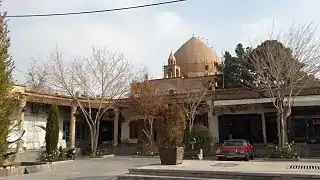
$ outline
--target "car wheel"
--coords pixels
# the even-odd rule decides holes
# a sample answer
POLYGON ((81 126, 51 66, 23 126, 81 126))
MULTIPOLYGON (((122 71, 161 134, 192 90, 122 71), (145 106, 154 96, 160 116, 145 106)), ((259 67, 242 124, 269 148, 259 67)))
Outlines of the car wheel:
POLYGON ((218 161, 222 161, 223 160, 222 157, 218 157, 217 159, 218 161))
POLYGON ((246 155, 244 159, 244 161, 249 161, 250 160, 249 155, 246 155))

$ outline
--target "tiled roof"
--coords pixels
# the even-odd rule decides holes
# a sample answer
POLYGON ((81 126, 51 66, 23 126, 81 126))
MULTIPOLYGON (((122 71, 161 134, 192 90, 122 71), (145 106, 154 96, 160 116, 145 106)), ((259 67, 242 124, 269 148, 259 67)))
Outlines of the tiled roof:
MULTIPOLYGON (((263 96, 258 93, 252 91, 248 89, 237 88, 235 89, 219 89, 212 91, 208 94, 208 99, 217 100, 226 100, 247 99, 254 99, 263 98, 263 96)), ((71 106, 76 104, 72 98, 68 96, 53 94, 43 94, 30 91, 26 91, 23 95, 24 95, 27 101, 32 102, 48 104, 56 104, 64 106, 71 106)), ((126 99, 118 99, 116 100, 107 100, 103 103, 102 107, 111 107, 111 105, 121 107, 126 107, 126 99)), ((320 86, 305 88, 300 94, 301 96, 312 95, 320 95, 320 86)), ((88 104, 83 106, 89 106, 89 103, 91 101, 90 106, 93 107, 98 107, 98 104, 91 100, 82 98, 82 102, 88 102, 88 104)), ((176 97, 183 98, 184 94, 181 94, 176 97)))
MULTIPOLYGON (((25 97, 28 102, 42 103, 45 104, 57 104, 63 106, 77 106, 77 103, 69 96, 54 94, 46 94, 29 91, 26 91, 24 94, 25 97)), ((88 99, 82 98, 80 100, 82 105, 85 107, 91 107, 95 108, 99 107, 100 103, 92 99, 88 99)), ((102 108, 109 108, 115 105, 116 103, 121 102, 121 99, 117 100, 107 100, 102 102, 101 105, 102 108)))

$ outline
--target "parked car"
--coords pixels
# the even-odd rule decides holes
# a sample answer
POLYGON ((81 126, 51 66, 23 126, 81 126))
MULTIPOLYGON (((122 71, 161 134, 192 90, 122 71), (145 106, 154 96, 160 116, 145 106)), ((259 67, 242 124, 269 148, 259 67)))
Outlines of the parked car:
POLYGON ((247 141, 243 139, 231 139, 233 140, 228 140, 223 143, 223 145, 216 150, 216 156, 218 160, 230 159, 237 160, 242 160, 249 161, 250 159, 254 159, 254 150, 251 144, 247 141))

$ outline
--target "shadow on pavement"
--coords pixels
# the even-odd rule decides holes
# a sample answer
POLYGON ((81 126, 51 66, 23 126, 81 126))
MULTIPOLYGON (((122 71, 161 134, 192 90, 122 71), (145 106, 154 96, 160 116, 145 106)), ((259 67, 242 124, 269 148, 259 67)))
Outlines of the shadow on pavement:
POLYGON ((78 177, 66 179, 67 180, 115 180, 118 178, 115 176, 88 176, 86 177, 78 177))

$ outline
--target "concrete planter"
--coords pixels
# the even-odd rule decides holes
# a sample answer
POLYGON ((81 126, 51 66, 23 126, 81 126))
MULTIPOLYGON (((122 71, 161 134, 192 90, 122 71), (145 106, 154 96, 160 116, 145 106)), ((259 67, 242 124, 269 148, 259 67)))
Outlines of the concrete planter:
POLYGON ((5 166, 0 168, 0 177, 9 176, 13 176, 27 174, 35 173, 44 171, 50 169, 51 169, 51 165, 47 163, 41 162, 19 162, 21 163, 16 163, 5 166))
POLYGON ((183 159, 184 155, 184 147, 174 147, 172 148, 161 148, 159 151, 160 156, 161 164, 166 165, 175 165, 182 164, 183 159))
POLYGON ((8 168, 1 168, 0 171, 0 177, 11 176, 21 175, 24 174, 25 170, 25 167, 10 167, 8 168))

